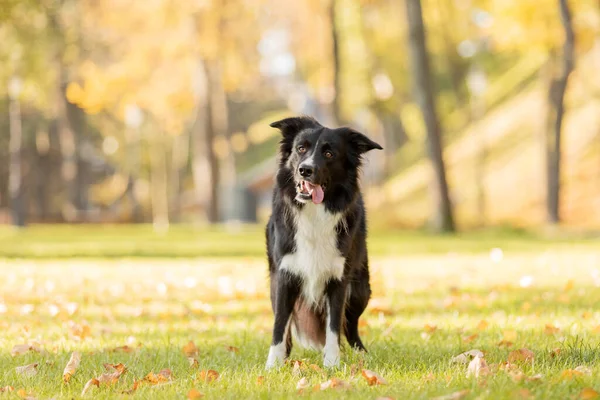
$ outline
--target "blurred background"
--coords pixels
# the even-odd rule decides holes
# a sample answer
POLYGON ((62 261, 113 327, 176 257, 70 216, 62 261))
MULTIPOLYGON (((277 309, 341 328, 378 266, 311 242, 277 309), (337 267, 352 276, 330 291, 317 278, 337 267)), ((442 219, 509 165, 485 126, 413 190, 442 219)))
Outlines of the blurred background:
POLYGON ((552 224, 589 229, 600 226, 600 3, 596 0, 311 0, 292 2, 269 0, 0 0, 0 223, 18 225, 56 223, 151 223, 156 231, 166 231, 173 223, 263 222, 268 217, 279 135, 268 123, 290 115, 309 114, 329 126, 349 125, 367 134, 386 149, 368 155, 363 180, 372 225, 377 229, 432 227, 438 231, 466 230, 484 226, 538 227, 552 224))

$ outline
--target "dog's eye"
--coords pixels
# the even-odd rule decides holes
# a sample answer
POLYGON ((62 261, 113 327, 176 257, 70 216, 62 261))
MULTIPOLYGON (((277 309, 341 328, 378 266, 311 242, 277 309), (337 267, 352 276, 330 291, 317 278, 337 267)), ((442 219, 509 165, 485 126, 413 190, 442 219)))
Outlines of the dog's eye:
POLYGON ((297 147, 297 151, 301 154, 305 153, 306 151, 306 147, 302 145, 301 145, 297 147))
POLYGON ((325 157, 331 159, 329 158, 333 158, 333 154, 332 152, 328 150, 329 151, 325 151, 324 155, 325 157))

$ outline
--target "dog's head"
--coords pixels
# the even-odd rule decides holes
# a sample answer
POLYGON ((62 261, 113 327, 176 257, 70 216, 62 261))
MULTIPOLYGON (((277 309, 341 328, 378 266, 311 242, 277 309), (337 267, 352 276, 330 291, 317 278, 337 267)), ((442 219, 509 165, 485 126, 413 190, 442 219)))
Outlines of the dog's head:
MULTIPOLYGON (((301 203, 311 202, 319 204, 338 195, 348 199, 356 192, 357 186, 358 172, 363 154, 373 149, 382 149, 382 147, 361 133, 349 128, 330 129, 322 126, 315 120, 309 117, 293 117, 274 122, 270 126, 279 129, 283 135, 280 145, 280 172, 284 175, 277 178, 280 185, 284 184, 295 190, 295 200, 301 203)), ((294 193, 290 188, 289 193, 294 193)))

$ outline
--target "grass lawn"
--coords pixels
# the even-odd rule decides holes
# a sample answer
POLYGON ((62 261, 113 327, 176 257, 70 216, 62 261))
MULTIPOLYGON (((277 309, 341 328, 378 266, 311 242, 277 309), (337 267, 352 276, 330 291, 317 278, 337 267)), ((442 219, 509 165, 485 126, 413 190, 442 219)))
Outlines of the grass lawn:
MULTIPOLYGON (((433 398, 466 390, 466 398, 514 398, 567 399, 593 394, 587 387, 600 391, 600 310, 600 251, 588 244, 547 246, 532 240, 523 248, 497 238, 493 247, 502 247, 505 253, 484 251, 483 245, 443 252, 447 239, 432 239, 430 246, 436 250, 427 255, 423 235, 414 254, 400 249, 394 257, 381 250, 371 258, 373 297, 360 330, 369 354, 360 354, 344 348, 341 368, 323 371, 310 365, 323 366, 320 354, 295 347, 291 359, 304 361, 297 371, 288 365, 277 371, 264 372, 272 321, 266 282, 266 267, 263 258, 239 253, 237 257, 168 258, 151 257, 107 258, 0 258, 0 387, 14 386, 12 394, 0 394, 0 399, 29 395, 39 399, 79 399, 86 382, 104 373, 103 363, 124 364, 128 370, 114 383, 91 388, 84 398, 145 398, 184 399, 193 388, 209 399, 282 398, 433 398), (467 365, 450 363, 452 357, 471 349, 483 350, 491 374, 481 378, 466 377, 467 365), (173 377, 162 384, 141 383, 131 394, 123 394, 151 372, 157 374, 169 368, 173 377), (62 383, 63 370, 73 351, 81 352, 81 363, 68 383, 62 383), (513 350, 526 348, 534 353, 534 360, 503 365, 513 350), (351 388, 313 391, 312 387, 334 377, 346 381, 351 388), (387 380, 388 385, 370 386, 361 375, 362 368, 374 371, 387 380), (182 348, 192 340, 198 348, 197 367, 190 366, 182 348), (15 367, 38 363, 35 375, 18 374, 15 367), (218 371, 219 379, 208 383, 199 378, 203 370, 218 371), (35 349, 13 356, 10 351, 17 345, 29 344, 35 349), (296 385, 304 376, 310 387, 298 395, 296 385)), ((37 244, 59 239, 46 239, 38 232, 37 244)), ((3 244, 2 253, 11 254, 3 244)), ((18 235, 36 235, 35 231, 18 235)))

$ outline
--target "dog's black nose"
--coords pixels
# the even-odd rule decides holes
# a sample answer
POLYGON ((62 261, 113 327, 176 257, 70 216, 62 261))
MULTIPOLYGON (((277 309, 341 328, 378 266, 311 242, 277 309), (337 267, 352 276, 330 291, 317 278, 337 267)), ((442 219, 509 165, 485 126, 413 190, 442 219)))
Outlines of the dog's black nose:
POLYGON ((312 166, 305 165, 301 165, 299 168, 299 172, 302 177, 309 177, 313 174, 314 170, 312 166))

